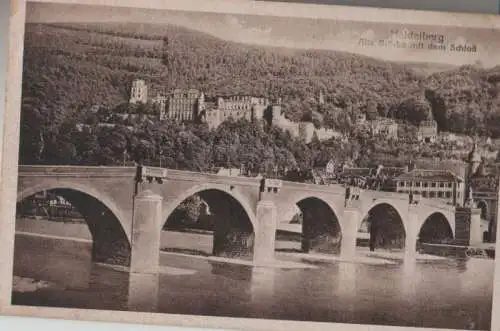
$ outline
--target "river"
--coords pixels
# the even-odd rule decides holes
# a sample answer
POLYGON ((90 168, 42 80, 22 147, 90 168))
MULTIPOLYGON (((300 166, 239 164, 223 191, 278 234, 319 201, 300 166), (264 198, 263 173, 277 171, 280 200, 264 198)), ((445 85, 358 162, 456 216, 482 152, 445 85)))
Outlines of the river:
MULTIPOLYGON (((453 260, 449 259, 422 261, 413 264, 393 263, 351 263, 335 261, 323 261, 292 254, 280 256, 281 260, 300 262, 299 267, 279 268, 254 268, 250 266, 211 260, 201 256, 187 256, 180 254, 162 252, 160 260, 162 271, 159 281, 158 305, 155 311, 166 313, 332 322, 462 329, 473 328, 486 330, 490 328, 493 285, 494 261, 485 259, 453 260)), ((129 275, 121 269, 91 263, 91 244, 84 240, 72 240, 56 237, 20 233, 16 235, 13 304, 98 309, 127 310, 129 275)))

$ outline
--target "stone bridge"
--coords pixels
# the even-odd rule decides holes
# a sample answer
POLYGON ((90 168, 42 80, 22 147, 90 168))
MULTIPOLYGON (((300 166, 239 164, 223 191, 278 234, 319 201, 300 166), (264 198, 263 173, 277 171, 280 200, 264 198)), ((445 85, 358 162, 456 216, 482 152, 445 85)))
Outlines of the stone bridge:
POLYGON ((93 259, 98 262, 129 266, 131 272, 149 274, 158 272, 161 229, 179 204, 196 193, 208 204, 211 214, 215 215, 213 254, 217 256, 236 257, 251 257, 256 265, 271 263, 274 257, 276 227, 280 217, 294 204, 299 207, 303 216, 302 251, 339 252, 344 258, 352 258, 355 252, 357 232, 367 215, 376 214, 378 219, 393 218, 402 229, 406 256, 414 256, 419 235, 426 224, 437 222, 444 224, 451 236, 458 242, 470 244, 482 241, 479 210, 448 205, 437 201, 398 193, 375 191, 362 191, 337 185, 329 186, 244 177, 229 177, 210 174, 149 167, 24 166, 19 166, 18 189, 18 203, 40 191, 51 190, 71 202, 85 218, 93 239, 93 259))

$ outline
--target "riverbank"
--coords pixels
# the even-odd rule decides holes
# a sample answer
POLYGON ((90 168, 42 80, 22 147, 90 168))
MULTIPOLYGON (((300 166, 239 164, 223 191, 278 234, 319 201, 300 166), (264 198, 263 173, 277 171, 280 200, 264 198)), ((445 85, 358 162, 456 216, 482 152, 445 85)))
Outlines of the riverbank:
MULTIPOLYGON (((275 260, 257 266, 271 268, 314 268, 317 263, 351 263, 377 265, 397 264, 404 260, 404 251, 378 250, 372 252, 366 247, 357 247, 355 257, 347 259, 341 256, 316 253, 300 253, 300 242, 287 240, 276 240, 276 247, 275 260)), ((243 259, 227 258, 212 256, 213 236, 210 232, 197 233, 170 231, 161 231, 161 255, 167 254, 211 261, 250 266, 256 266, 253 261, 243 259)), ((42 238, 88 243, 92 243, 92 237, 86 224, 63 223, 31 219, 21 218, 16 221, 16 235, 25 236, 36 236, 42 238)), ((430 262, 443 260, 447 257, 416 253, 416 262, 430 262)), ((163 272, 167 274, 182 274, 189 271, 179 270, 180 271, 164 269, 163 272)))

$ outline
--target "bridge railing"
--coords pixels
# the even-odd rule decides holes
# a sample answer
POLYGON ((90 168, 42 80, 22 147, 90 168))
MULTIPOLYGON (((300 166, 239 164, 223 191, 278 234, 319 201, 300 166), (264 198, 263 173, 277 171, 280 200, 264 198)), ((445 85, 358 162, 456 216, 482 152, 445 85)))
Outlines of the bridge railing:
POLYGON ((136 167, 98 166, 85 166, 63 165, 18 165, 18 175, 31 175, 42 176, 55 175, 62 176, 66 175, 73 176, 116 176, 134 177, 136 173, 136 167))
POLYGON ((374 198, 381 199, 399 199, 404 200, 402 199, 408 200, 409 198, 409 194, 405 193, 393 192, 382 191, 368 190, 363 190, 363 191, 366 196, 370 196, 374 198))
POLYGON ((434 208, 443 209, 447 209, 451 210, 455 209, 455 206, 452 204, 438 201, 434 199, 425 198, 421 198, 420 200, 420 204, 429 206, 434 208))

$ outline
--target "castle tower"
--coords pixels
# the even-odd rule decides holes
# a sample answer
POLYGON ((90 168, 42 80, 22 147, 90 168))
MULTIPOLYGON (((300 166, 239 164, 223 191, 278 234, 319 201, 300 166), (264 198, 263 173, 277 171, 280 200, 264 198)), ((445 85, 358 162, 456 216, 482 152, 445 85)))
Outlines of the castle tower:
POLYGON ((468 175, 469 178, 475 174, 476 174, 482 162, 482 158, 478 150, 477 143, 474 143, 474 145, 473 150, 469 153, 468 158, 468 164, 469 168, 468 175))
POLYGON ((144 80, 141 80, 137 79, 132 82, 131 92, 130 97, 129 103, 133 104, 140 103, 147 103, 148 99, 147 93, 148 91, 147 86, 144 80))
POLYGON ((482 158, 478 150, 477 144, 475 141, 474 145, 473 150, 469 153, 467 161, 466 175, 465 178, 465 197, 466 195, 467 197, 471 190, 471 178, 477 174, 482 162, 482 158))

